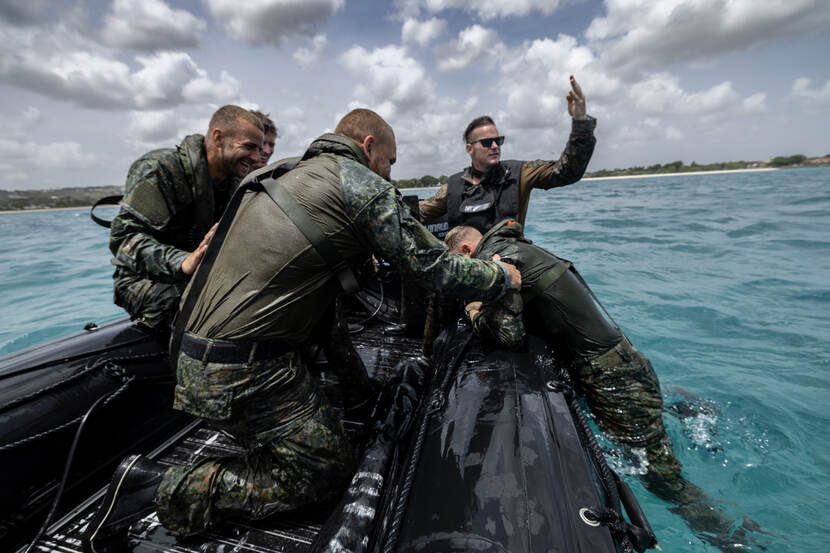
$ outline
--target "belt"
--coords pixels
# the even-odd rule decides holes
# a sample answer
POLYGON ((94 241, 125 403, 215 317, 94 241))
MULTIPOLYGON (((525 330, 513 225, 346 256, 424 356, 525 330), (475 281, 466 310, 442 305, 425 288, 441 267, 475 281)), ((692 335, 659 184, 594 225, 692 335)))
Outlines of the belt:
POLYGON ((281 342, 273 341, 229 340, 207 339, 185 334, 181 342, 180 351, 192 358, 203 362, 224 363, 243 363, 252 361, 277 358, 294 349, 293 347, 281 342))

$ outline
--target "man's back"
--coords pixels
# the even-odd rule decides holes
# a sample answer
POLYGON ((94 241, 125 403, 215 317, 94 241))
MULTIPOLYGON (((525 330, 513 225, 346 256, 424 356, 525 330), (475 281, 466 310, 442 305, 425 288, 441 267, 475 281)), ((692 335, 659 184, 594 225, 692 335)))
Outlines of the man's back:
MULTIPOLYGON (((250 193, 243 201, 209 276, 187 328, 195 334, 209 338, 234 339, 280 340, 290 343, 300 343, 305 339, 340 286, 325 262, 298 228, 265 193, 250 193)), ((350 264, 356 265, 369 254, 364 242, 355 231, 352 219, 345 205, 340 184, 340 164, 345 160, 332 153, 324 153, 302 162, 290 172, 280 177, 279 181, 319 226, 328 239, 350 264)))

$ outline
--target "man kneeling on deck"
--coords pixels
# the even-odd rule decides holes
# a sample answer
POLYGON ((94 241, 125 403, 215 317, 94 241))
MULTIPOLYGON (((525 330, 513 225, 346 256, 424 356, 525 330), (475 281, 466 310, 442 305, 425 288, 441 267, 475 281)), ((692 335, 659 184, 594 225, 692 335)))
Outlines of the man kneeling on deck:
POLYGON ((447 253, 446 247, 415 220, 388 178, 397 153, 392 128, 372 110, 357 109, 344 116, 333 133, 319 137, 292 170, 245 193, 229 227, 223 219, 205 258, 213 263, 201 288, 192 284, 186 292, 180 317, 186 331, 179 350, 174 408, 198 415, 216 427, 231 433, 246 449, 245 455, 206 459, 195 465, 163 467, 140 456, 130 457, 119 466, 108 491, 82 537, 86 551, 102 551, 125 536, 130 524, 155 508, 163 525, 184 535, 199 533, 217 522, 234 517, 254 519, 340 496, 354 469, 351 448, 340 421, 307 369, 301 348, 338 294, 355 278, 351 272, 376 253, 423 287, 469 298, 496 299, 521 285, 517 268, 500 262, 468 259, 447 253), (321 251, 335 254, 342 263, 334 264, 321 251))
POLYGON ((609 322, 600 310, 590 290, 567 261, 559 258, 524 237, 522 225, 513 220, 504 220, 483 234, 471 226, 456 226, 444 237, 450 251, 470 258, 497 259, 516 265, 522 274, 522 292, 511 291, 498 301, 473 302, 467 305, 466 312, 476 333, 508 350, 518 350, 524 346, 525 332, 543 337, 561 366, 568 368, 577 390, 584 395, 591 412, 600 428, 626 447, 645 450, 648 471, 641 477, 647 488, 657 496, 676 505, 670 509, 687 520, 691 528, 712 544, 728 551, 745 542, 745 527, 732 528, 733 524, 700 488, 685 479, 662 420, 662 398, 658 379, 649 360, 633 346, 621 330, 609 322))

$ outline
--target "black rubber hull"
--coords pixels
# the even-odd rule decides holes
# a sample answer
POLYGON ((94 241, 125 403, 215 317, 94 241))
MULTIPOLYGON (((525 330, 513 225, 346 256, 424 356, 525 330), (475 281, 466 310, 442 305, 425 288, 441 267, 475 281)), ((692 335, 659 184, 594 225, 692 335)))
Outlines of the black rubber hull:
POLYGON ((0 550, 11 550, 8 546, 29 538, 43 521, 55 495, 80 421, 99 398, 105 398, 88 417, 78 443, 62 504, 68 507, 96 488, 124 455, 137 449, 144 449, 161 440, 186 423, 189 418, 174 414, 171 408, 173 382, 163 343, 126 319, 11 354, 0 359, 0 490, 0 550))

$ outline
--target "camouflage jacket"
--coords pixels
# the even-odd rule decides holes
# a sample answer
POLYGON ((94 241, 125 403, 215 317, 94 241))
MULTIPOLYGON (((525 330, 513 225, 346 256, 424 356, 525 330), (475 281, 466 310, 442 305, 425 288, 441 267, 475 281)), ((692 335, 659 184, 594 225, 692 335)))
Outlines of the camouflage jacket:
POLYGON ((167 283, 184 282, 188 279, 180 270, 183 261, 196 247, 213 224, 221 215, 232 191, 239 182, 234 176, 216 187, 209 176, 203 135, 190 135, 176 148, 151 151, 134 162, 128 173, 124 196, 119 214, 112 220, 109 247, 114 256, 112 262, 122 272, 136 274, 154 281, 167 283))
MULTIPOLYGON (((342 136, 327 133, 312 143, 310 148, 316 155, 299 163, 296 168, 280 177, 279 181, 319 226, 329 241, 353 269, 362 266, 373 253, 389 262, 402 272, 403 276, 427 288, 462 297, 499 298, 509 286, 509 277, 503 264, 469 259, 448 253, 445 245, 434 237, 414 218, 395 187, 369 169, 367 159, 357 143, 342 136)), ((340 291, 339 281, 307 239, 265 192, 250 192, 242 201, 187 325, 188 331, 203 338, 277 340, 296 345, 305 341, 329 304, 340 291)))
MULTIPOLYGON (((522 161, 520 170, 518 212, 512 216, 520 223, 524 224, 532 188, 546 189, 573 184, 582 178, 593 153, 596 141, 593 131, 596 125, 596 119, 589 116, 586 120, 572 120, 572 130, 565 148, 557 160, 546 161, 542 160, 522 161)), ((445 183, 432 197, 418 202, 423 220, 435 219, 447 213, 447 187, 445 183)), ((470 181, 471 170, 469 166, 460 174, 466 186, 478 186, 470 181)), ((487 175, 480 185, 487 186, 487 175)))

